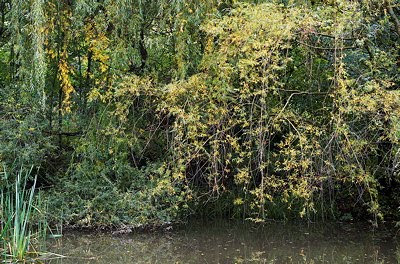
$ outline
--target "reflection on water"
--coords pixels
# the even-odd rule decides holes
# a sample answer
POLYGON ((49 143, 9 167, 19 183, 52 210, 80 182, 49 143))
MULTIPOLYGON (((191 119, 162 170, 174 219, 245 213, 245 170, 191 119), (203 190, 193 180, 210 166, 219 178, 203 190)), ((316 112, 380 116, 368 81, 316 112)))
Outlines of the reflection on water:
POLYGON ((247 224, 223 221, 195 222, 168 232, 142 233, 125 235, 97 234, 80 233, 74 232, 65 234, 63 238, 49 241, 48 250, 68 257, 47 261, 48 264, 60 264, 99 263, 103 264, 134 263, 397 263, 396 254, 397 243, 394 232, 387 230, 372 230, 369 225, 357 224, 334 225, 330 224, 318 225, 268 224, 262 227, 247 224))

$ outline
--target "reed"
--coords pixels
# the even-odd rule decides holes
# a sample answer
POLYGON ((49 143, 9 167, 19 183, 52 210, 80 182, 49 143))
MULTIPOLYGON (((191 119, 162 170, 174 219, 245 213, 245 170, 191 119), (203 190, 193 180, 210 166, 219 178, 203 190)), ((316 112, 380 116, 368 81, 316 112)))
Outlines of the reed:
POLYGON ((40 194, 35 200, 35 192, 37 177, 36 175, 30 188, 27 185, 32 173, 32 167, 27 170, 22 168, 15 173, 15 179, 13 180, 5 169, 3 173, 4 184, 0 186, 1 198, 1 207, 0 211, 1 221, 0 243, 3 259, 7 259, 21 261, 26 259, 28 255, 35 252, 28 252, 32 248, 32 240, 37 238, 44 237, 47 227, 47 222, 38 220, 34 226, 31 221, 33 213, 40 213, 39 209, 34 204, 40 204, 40 194))

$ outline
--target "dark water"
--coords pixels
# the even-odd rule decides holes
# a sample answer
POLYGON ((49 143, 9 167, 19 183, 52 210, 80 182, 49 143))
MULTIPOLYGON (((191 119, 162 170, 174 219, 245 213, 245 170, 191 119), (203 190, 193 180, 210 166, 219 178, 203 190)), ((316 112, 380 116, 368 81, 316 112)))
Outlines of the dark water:
POLYGON ((370 226, 363 224, 323 224, 317 225, 289 224, 267 224, 261 227, 253 225, 223 221, 197 222, 168 231, 148 233, 139 233, 120 235, 114 235, 106 233, 86 233, 70 232, 65 233, 63 238, 50 240, 48 250, 67 257, 45 262, 51 264, 63 264, 96 263, 100 264, 153 263, 276 263, 397 263, 400 258, 400 248, 397 242, 396 231, 391 231, 387 229, 373 230, 370 226))

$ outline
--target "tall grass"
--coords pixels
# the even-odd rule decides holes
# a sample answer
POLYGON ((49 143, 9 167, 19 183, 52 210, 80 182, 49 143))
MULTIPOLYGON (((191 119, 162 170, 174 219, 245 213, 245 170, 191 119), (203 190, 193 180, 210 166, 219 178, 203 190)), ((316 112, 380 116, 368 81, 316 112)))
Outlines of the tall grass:
POLYGON ((13 175, 15 177, 14 181, 6 171, 3 172, 3 183, 0 188, 1 200, 0 214, 1 218, 0 246, 2 251, 3 259, 9 259, 21 261, 26 258, 32 245, 31 241, 33 237, 37 238, 41 231, 46 229, 40 221, 34 227, 31 222, 33 212, 36 210, 34 197, 37 179, 37 176, 34 177, 32 185, 28 189, 27 185, 33 169, 25 170, 22 168, 13 175), (32 235, 34 230, 36 231, 32 237, 32 235))

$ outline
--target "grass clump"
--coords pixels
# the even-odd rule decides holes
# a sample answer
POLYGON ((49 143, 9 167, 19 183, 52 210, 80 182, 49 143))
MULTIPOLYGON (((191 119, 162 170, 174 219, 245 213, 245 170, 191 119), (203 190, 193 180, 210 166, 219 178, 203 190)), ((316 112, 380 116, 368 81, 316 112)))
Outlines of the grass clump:
POLYGON ((10 175, 6 170, 3 171, 2 182, 0 189, 0 218, 1 216, 0 225, 1 229, 0 234, 0 250, 3 260, 18 261, 23 261, 30 257, 38 255, 34 247, 35 241, 45 237, 47 226, 44 215, 37 207, 40 202, 40 195, 35 198, 35 193, 37 176, 32 177, 32 167, 29 169, 20 168, 14 175, 10 175))

